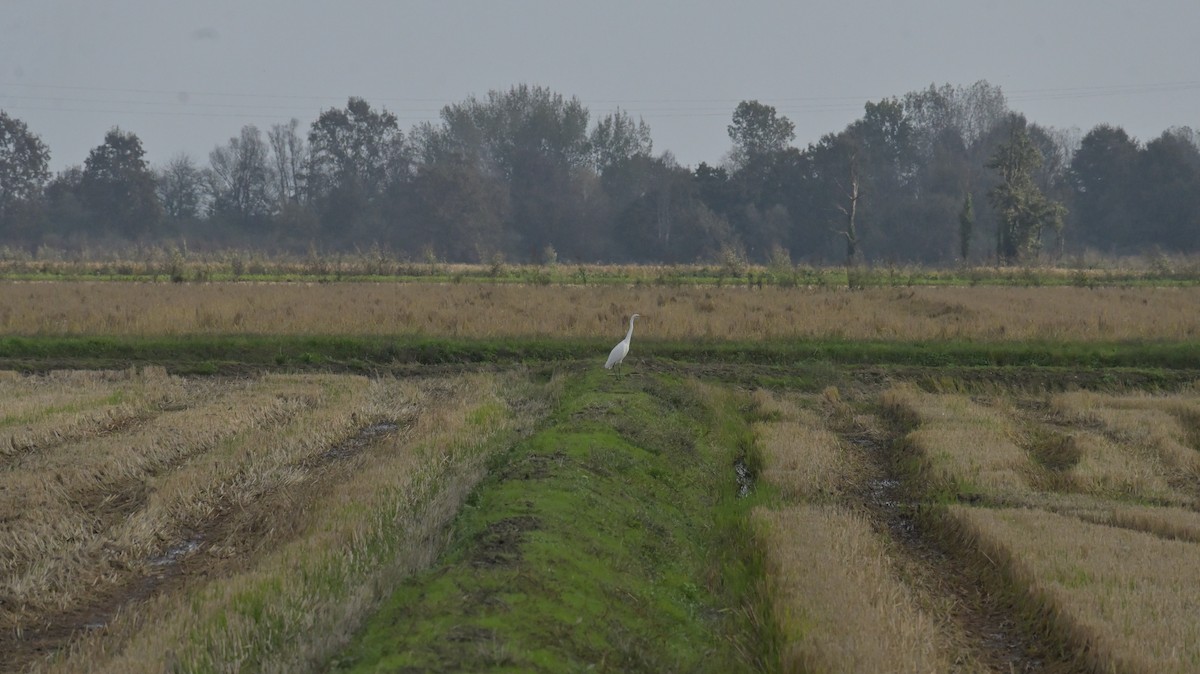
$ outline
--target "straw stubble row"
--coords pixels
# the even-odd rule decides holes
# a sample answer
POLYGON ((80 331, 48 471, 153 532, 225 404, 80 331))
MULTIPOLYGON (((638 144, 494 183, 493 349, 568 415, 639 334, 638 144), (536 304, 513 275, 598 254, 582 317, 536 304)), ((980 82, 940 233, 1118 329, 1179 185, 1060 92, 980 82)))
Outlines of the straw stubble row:
POLYGON ((853 506, 855 485, 863 481, 863 465, 829 424, 840 415, 846 415, 835 394, 828 389, 818 409, 801 407, 793 400, 766 397, 759 391, 758 408, 767 410, 770 419, 755 425, 764 460, 761 478, 780 494, 780 505, 755 509, 753 519, 765 549, 765 570, 776 628, 780 637, 780 666, 782 671, 862 672, 867 671, 916 672, 951 671, 957 661, 959 671, 969 671, 972 665, 962 659, 947 626, 927 610, 917 592, 899 577, 895 549, 876 530, 860 506, 853 506))

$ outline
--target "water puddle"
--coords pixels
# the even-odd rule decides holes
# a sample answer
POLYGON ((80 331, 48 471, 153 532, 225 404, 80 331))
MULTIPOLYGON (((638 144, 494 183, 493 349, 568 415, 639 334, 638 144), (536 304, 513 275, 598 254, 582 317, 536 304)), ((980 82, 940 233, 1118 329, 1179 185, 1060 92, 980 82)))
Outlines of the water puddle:
POLYGON ((915 521, 911 515, 912 505, 905 500, 902 486, 899 480, 891 478, 881 478, 870 480, 867 484, 869 505, 881 513, 893 535, 907 541, 911 541, 917 538, 918 534, 915 521))
POLYGON ((199 548, 204 537, 198 536, 172 546, 161 556, 149 560, 150 566, 158 568, 167 567, 177 563, 181 559, 199 548))
POLYGON ((378 437, 392 433, 399 429, 399 424, 393 421, 383 421, 363 427, 353 436, 337 444, 330 447, 320 455, 321 463, 338 460, 345 459, 359 452, 378 437))

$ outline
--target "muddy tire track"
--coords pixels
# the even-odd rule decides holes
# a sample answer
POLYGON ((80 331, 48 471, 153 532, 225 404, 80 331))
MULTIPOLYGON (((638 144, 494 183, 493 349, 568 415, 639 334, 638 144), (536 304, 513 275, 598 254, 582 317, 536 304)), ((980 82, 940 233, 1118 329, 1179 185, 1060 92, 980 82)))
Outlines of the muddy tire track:
POLYGON ((898 573, 940 620, 952 623, 963 636, 951 641, 959 642, 965 672, 981 666, 992 672, 1015 673, 1057 673, 1077 671, 1074 666, 1055 656, 1057 648, 1022 629, 1020 616, 1008 600, 992 591, 970 569, 966 560, 945 547, 930 524, 929 505, 923 502, 914 486, 906 483, 899 469, 898 429, 883 430, 856 423, 836 429, 846 446, 866 459, 864 481, 856 488, 858 504, 868 513, 877 531, 887 536, 898 553, 898 573))

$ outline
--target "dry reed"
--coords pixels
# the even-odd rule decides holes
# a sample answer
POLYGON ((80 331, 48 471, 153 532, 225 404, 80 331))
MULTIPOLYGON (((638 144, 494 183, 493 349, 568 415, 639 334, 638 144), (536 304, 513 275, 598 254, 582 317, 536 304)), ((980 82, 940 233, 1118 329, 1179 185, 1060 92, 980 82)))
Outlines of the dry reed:
POLYGON ((1200 590, 1194 580, 1200 576, 1200 548, 1194 543, 1163 539, 1148 533, 1082 522, 1074 518, 1037 510, 1017 509, 998 510, 950 506, 949 516, 962 537, 962 545, 979 550, 992 563, 999 564, 1036 610, 1049 617, 1075 653, 1090 670, 1157 673, 1200 671, 1200 621, 1196 621, 1196 606, 1200 605, 1200 590))
POLYGON ((843 289, 649 286, 645 285, 565 286, 428 283, 226 283, 180 284, 82 282, 8 282, 0 282, 0 332, 12 335, 74 335, 293 334, 416 335, 474 337, 590 337, 620 333, 629 313, 642 313, 639 334, 664 339, 746 339, 823 338, 887 340, 1074 340, 1195 339, 1200 336, 1200 288, 948 287, 873 288, 852 292, 843 289))
POLYGON ((1078 456, 1078 461, 1065 472, 1066 488, 1098 496, 1122 499, 1139 499, 1182 504, 1193 502, 1194 498, 1171 487, 1171 473, 1156 453, 1142 446, 1115 442, 1104 434, 1086 430, 1076 430, 1066 441, 1070 446, 1070 451, 1078 456))
POLYGON ((1124 505, 1101 509, 1089 509, 1074 514, 1081 519, 1098 524, 1106 525, 1147 532, 1162 538, 1200 543, 1200 514, 1191 509, 1176 507, 1124 505))

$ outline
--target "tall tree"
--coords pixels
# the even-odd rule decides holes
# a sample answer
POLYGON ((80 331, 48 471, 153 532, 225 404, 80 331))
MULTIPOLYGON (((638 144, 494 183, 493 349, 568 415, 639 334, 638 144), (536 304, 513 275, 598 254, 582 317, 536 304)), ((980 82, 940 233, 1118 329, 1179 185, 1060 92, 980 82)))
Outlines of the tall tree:
POLYGON ((187 154, 178 154, 156 172, 156 186, 159 199, 166 217, 177 224, 196 220, 201 216, 205 190, 205 178, 203 172, 187 154))
POLYGON ((144 158, 144 152, 140 139, 134 134, 115 127, 105 134, 104 143, 92 150, 85 161, 80 184, 80 194, 94 226, 100 233, 111 234, 134 240, 144 239, 158 233, 163 211, 156 195, 154 177, 144 158))
POLYGON ((724 244, 732 243, 732 233, 726 220, 709 209, 700 196, 700 187, 691 171, 678 165, 668 152, 657 158, 645 158, 629 162, 638 166, 640 177, 636 193, 630 193, 617 214, 616 233, 613 250, 615 259, 663 262, 693 262, 699 259, 712 259, 724 244))
POLYGON ((441 127, 425 126, 417 132, 422 157, 428 162, 466 160, 477 164, 484 173, 494 176, 507 186, 511 208, 506 229, 516 235, 509 242, 508 251, 523 259, 536 259, 548 245, 570 257, 593 259, 602 245, 595 229, 601 208, 596 198, 588 133, 589 111, 575 98, 567 99, 543 87, 520 85, 505 91, 490 91, 485 101, 472 97, 464 102, 443 107, 441 127))
POLYGON ((49 177, 49 150, 37 135, 30 132, 23 121, 10 117, 4 111, 0 111, 0 233, 31 243, 37 238, 35 232, 36 212, 43 188, 49 177))
POLYGON ((90 223, 90 219, 82 199, 82 180, 83 170, 78 164, 69 167, 55 175, 45 187, 44 194, 46 208, 44 229, 48 235, 65 242, 86 232, 90 223))
POLYGON ((409 171, 408 152, 395 115, 385 110, 375 110, 363 98, 351 97, 345 109, 331 109, 322 112, 309 131, 309 178, 312 190, 320 198, 338 190, 358 192, 369 199, 380 195, 390 180, 409 171))
POLYGON ((1138 209, 1137 237, 1143 249, 1157 246, 1189 253, 1200 250, 1200 148, 1195 144, 1191 130, 1185 127, 1181 129, 1169 129, 1148 143, 1140 156, 1135 181, 1138 209))
POLYGON ((794 125, 787 117, 779 115, 774 107, 754 100, 740 102, 734 111, 731 124, 727 128, 728 134, 733 143, 730 155, 731 165, 741 168, 786 149, 795 137, 794 125))
POLYGON ((297 204, 301 202, 305 183, 304 166, 308 160, 307 149, 303 137, 298 133, 299 121, 293 118, 287 124, 274 124, 268 134, 274 171, 277 182, 275 192, 282 208, 289 204, 297 204))
POLYGON ((523 170, 526 162, 543 160, 567 169, 583 167, 589 163, 590 151, 587 132, 590 112, 575 98, 567 99, 547 88, 522 84, 505 91, 491 90, 485 101, 472 97, 462 102, 446 106, 441 110, 442 126, 432 130, 425 142, 427 159, 436 159, 437 154, 457 154, 481 163, 485 170, 496 171, 507 180, 523 170))
POLYGON ((973 199, 971 193, 967 192, 964 198, 962 208, 959 214, 959 248, 960 258, 963 264, 967 264, 969 259, 971 243, 973 238, 975 217, 974 212, 973 199))
POLYGON ((859 216, 865 201, 866 193, 863 182, 862 149, 859 138, 848 130, 837 134, 825 134, 816 145, 811 145, 806 152, 811 158, 814 187, 819 196, 815 202, 816 210, 820 213, 821 223, 830 233, 845 244, 844 263, 848 266, 855 266, 863 260, 862 254, 859 216))
POLYGON ((958 136, 965 147, 971 147, 1003 121, 1009 113, 1006 98, 999 86, 981 80, 969 86, 956 86, 945 84, 940 87, 931 84, 927 89, 908 93, 903 97, 902 104, 919 140, 918 145, 925 149, 926 157, 937 139, 948 131, 958 136))
POLYGON ((509 208, 507 191, 500 181, 482 171, 478 165, 460 158, 456 160, 449 159, 421 166, 411 184, 409 213, 413 225, 405 232, 405 240, 396 242, 414 256, 424 250, 433 250, 445 259, 470 262, 487 262, 489 255, 503 249, 504 233, 503 227, 509 208))
POLYGON ((988 193, 989 204, 997 211, 1000 227, 997 234, 997 258, 1004 263, 1021 262, 1040 251, 1042 233, 1045 228, 1052 228, 1056 231, 1061 228, 1065 209, 1062 205, 1047 198, 1034 182, 1034 174, 1042 164, 1042 156, 1030 138, 1024 116, 1012 115, 1009 121, 1009 140, 998 148, 987 166, 999 174, 1002 182, 988 193))
POLYGON ((275 184, 273 171, 268 158, 268 148, 258 128, 253 125, 245 125, 238 137, 231 138, 226 145, 215 148, 210 154, 211 174, 213 178, 212 193, 214 214, 236 228, 261 230, 274 208, 276 201, 272 191, 275 184))
POLYGON ((637 157, 648 157, 652 155, 653 145, 649 126, 642 120, 635 121, 624 111, 618 110, 598 120, 589 137, 589 146, 593 165, 597 173, 603 174, 606 170, 637 157))
POLYGON ((410 179, 412 166, 410 152, 395 115, 385 110, 375 110, 364 99, 351 97, 345 109, 324 110, 309 131, 309 162, 306 175, 308 191, 326 234, 326 241, 336 245, 347 245, 367 239, 387 238, 390 234, 384 230, 394 225, 396 219, 385 214, 392 202, 384 197, 390 188, 410 179))
POLYGON ((1078 232, 1082 244, 1110 251, 1129 247, 1134 244, 1131 227, 1136 210, 1136 197, 1131 181, 1137 169, 1140 147, 1121 127, 1100 124, 1085 135, 1079 148, 1072 157, 1069 174, 1073 195, 1073 230, 1078 232))

